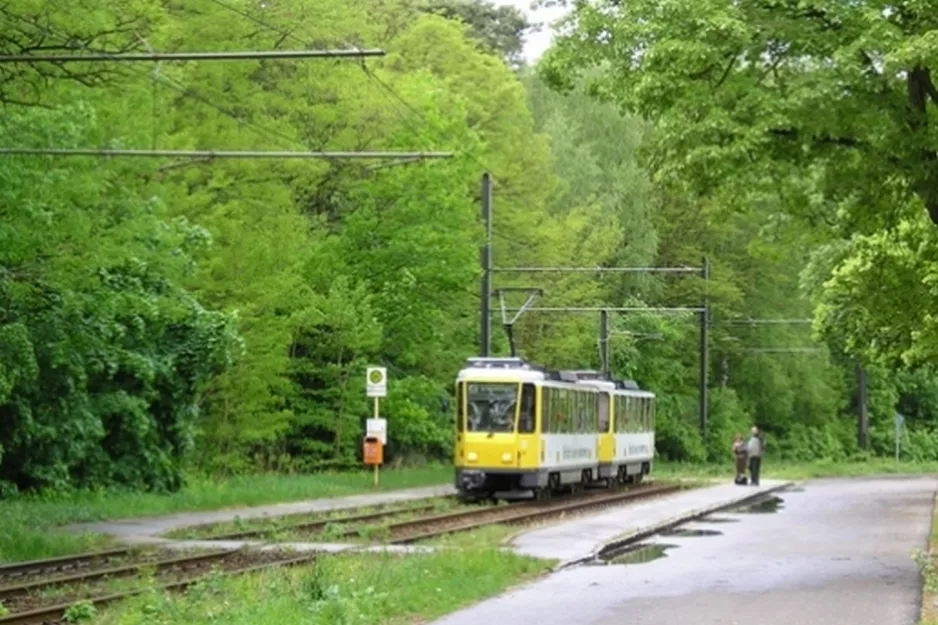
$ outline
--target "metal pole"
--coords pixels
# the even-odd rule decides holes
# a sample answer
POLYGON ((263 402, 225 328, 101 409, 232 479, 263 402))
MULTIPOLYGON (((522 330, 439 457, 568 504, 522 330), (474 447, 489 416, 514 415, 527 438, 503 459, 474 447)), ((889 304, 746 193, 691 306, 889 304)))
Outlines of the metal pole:
POLYGON ((900 445, 899 441, 900 437, 900 424, 897 418, 895 421, 895 430, 894 434, 895 442, 895 461, 897 465, 900 460, 900 445))
MULTIPOLYGON (((373 481, 373 485, 378 488, 379 485, 379 466, 376 462, 374 466, 373 481)), ((379 397, 375 396, 374 399, 374 418, 378 419, 380 414, 379 401, 379 397)))
POLYGON ((492 177, 487 171, 482 177, 481 198, 481 212, 485 230, 485 241, 481 251, 481 266, 482 270, 480 316, 480 355, 487 358, 490 354, 491 346, 491 322, 490 311, 491 289, 492 245, 492 177))
POLYGON ((708 397, 707 392, 708 370, 708 326, 709 322, 708 299, 707 295, 709 276, 709 265, 708 258, 704 257, 702 267, 701 274, 704 280, 704 296, 702 310, 700 314, 700 368, 699 391, 699 409, 700 429, 702 437, 706 437, 708 422, 708 397))
POLYGON ((894 433, 895 441, 895 460, 897 464, 900 462, 900 442, 901 430, 904 423, 904 417, 900 413, 896 412, 894 416, 894 421, 895 429, 894 433))
POLYGON ((206 52, 168 52, 113 54, 100 53, 45 55, 22 54, 14 55, 0 55, 0 63, 73 62, 118 62, 235 60, 331 58, 359 58, 384 56, 386 51, 378 49, 339 49, 333 50, 319 49, 312 50, 230 51, 206 52))
POLYGON ((606 310, 602 310, 600 313, 600 348, 602 372, 609 375, 610 369, 609 346, 609 333, 608 314, 606 310))
POLYGON ((93 156, 106 157, 110 156, 129 157, 176 157, 199 158, 247 158, 318 159, 345 159, 400 158, 416 159, 427 158, 449 158, 453 156, 453 152, 338 152, 273 151, 175 150, 104 149, 85 148, 73 149, 45 148, 16 148, 6 147, 0 149, 0 155, 78 156, 93 156))
POLYGON ((868 448, 868 404, 867 373, 864 367, 859 362, 856 366, 856 374, 858 390, 858 411, 857 416, 858 438, 858 446, 862 449, 868 448))

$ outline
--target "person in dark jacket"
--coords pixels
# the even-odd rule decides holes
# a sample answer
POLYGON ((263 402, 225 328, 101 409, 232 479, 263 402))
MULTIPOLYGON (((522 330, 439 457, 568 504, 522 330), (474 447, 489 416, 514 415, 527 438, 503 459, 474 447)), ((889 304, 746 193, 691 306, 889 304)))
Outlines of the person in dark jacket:
POLYGON ((748 454, 746 445, 741 434, 736 432, 734 439, 732 449, 735 459, 736 473, 735 484, 744 484, 746 479, 746 474, 748 454))
POLYGON ((751 432, 751 436, 746 445, 749 462, 749 468, 751 483, 755 486, 759 486, 759 481, 761 466, 761 461, 764 451, 764 443, 760 432, 758 428, 753 426, 751 432))

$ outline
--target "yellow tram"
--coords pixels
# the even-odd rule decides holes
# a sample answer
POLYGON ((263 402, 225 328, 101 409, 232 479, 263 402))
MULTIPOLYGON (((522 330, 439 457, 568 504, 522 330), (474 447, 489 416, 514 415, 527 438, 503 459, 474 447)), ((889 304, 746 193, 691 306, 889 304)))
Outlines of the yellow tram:
POLYGON ((638 482, 651 471, 654 450, 655 394, 641 389, 632 381, 614 381, 596 372, 553 371, 530 364, 519 358, 470 358, 456 380, 457 427, 454 457, 456 487, 464 497, 506 497, 522 491, 533 491, 536 496, 544 496, 564 488, 577 489, 587 485, 638 482))

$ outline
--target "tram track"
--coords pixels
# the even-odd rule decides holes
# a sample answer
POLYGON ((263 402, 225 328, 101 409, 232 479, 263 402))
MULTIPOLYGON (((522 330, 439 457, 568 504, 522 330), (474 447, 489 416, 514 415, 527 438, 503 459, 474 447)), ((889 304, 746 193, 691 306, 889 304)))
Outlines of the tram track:
POLYGON ((100 607, 153 590, 167 592, 184 590, 217 570, 223 575, 232 576, 280 567, 312 563, 320 554, 313 553, 301 554, 285 551, 241 551, 228 551, 176 559, 175 568, 166 563, 156 584, 119 591, 104 587, 90 592, 80 587, 63 587, 65 592, 52 596, 28 592, 24 594, 14 594, 3 602, 8 613, 0 617, 0 625, 51 625, 63 622, 66 613, 77 601, 84 601, 96 607, 100 607))
POLYGON ((313 533, 324 530, 331 525, 340 525, 364 523, 386 519, 409 514, 431 512, 438 509, 438 503, 429 503, 422 505, 381 510, 373 512, 313 520, 290 524, 271 527, 262 527, 239 531, 213 535, 207 540, 241 540, 250 538, 263 537, 282 532, 292 532, 313 533))
POLYGON ((6 606, 13 598, 45 592, 58 587, 78 586, 102 580, 133 576, 141 573, 148 569, 152 569, 158 574, 197 567, 223 559, 231 554, 232 550, 219 550, 193 555, 181 556, 151 561, 140 561, 126 565, 92 570, 71 575, 55 576, 13 586, 0 586, 0 599, 6 606))
POLYGON ((130 548, 119 548, 110 550, 49 559, 18 562, 0 565, 0 586, 4 586, 16 581, 84 569, 91 569, 107 565, 116 561, 121 561, 133 556, 138 551, 130 548))
POLYGON ((469 531, 497 524, 519 525, 537 521, 541 521, 575 512, 586 512, 594 509, 631 501, 669 494, 682 489, 679 484, 651 484, 611 493, 606 492, 553 501, 530 501, 507 506, 445 514, 391 524, 386 527, 388 544, 410 544, 446 535, 469 531))
MULTIPOLYGON (((270 541, 266 549, 217 550, 167 558, 166 552, 146 553, 138 549, 119 549, 41 561, 0 565, 0 625, 52 625, 63 622, 66 612, 78 601, 86 601, 96 608, 149 591, 172 592, 183 590, 217 571, 224 575, 238 575, 272 568, 312 563, 322 554, 275 550, 276 542, 270 541), (126 590, 115 588, 115 581, 122 580, 133 585, 132 578, 150 576, 149 582, 126 590)), ((653 483, 615 491, 601 490, 550 500, 529 500, 511 504, 452 511, 406 520, 393 521, 394 516, 438 509, 430 504, 306 522, 293 525, 314 531, 331 523, 364 523, 393 519, 380 529, 381 539, 376 542, 392 545, 406 545, 493 525, 520 525, 673 493, 681 489, 681 485, 653 483)), ((367 526, 360 525, 343 530, 342 536, 361 536, 367 526)), ((263 527, 251 531, 263 535, 263 527)))

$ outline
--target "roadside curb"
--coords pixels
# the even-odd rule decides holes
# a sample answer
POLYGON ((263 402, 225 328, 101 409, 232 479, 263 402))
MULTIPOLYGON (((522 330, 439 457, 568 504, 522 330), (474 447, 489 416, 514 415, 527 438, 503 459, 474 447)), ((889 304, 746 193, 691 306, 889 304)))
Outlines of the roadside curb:
POLYGON ((752 494, 746 494, 724 501, 686 512, 671 518, 624 535, 604 542, 593 549, 589 554, 565 560, 553 567, 551 572, 556 572, 597 558, 604 551, 609 549, 623 546, 643 539, 660 532, 732 506, 738 506, 795 485, 796 481, 786 481, 778 485, 773 486, 752 494))

